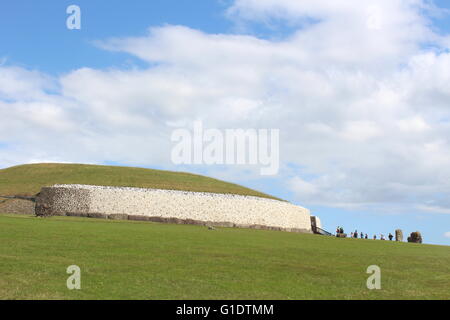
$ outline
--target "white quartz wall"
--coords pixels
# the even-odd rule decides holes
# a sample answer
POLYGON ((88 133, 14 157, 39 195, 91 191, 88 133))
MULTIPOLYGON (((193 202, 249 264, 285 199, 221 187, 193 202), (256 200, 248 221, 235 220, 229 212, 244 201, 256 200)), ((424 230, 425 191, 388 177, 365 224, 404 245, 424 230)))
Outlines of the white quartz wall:
POLYGON ((316 223, 316 227, 323 229, 322 228, 322 224, 320 218, 317 216, 315 216, 316 223))
POLYGON ((300 229, 310 232, 311 226, 310 213, 308 209, 282 201, 249 196, 245 196, 209 193, 175 191, 167 190, 115 187, 106 187, 79 185, 55 185, 54 189, 64 189, 66 195, 58 200, 58 208, 67 212, 73 212, 73 197, 67 192, 68 188, 74 194, 81 194, 83 195, 74 197, 78 199, 82 198, 85 203, 76 203, 76 211, 82 208, 91 214, 99 213, 108 215, 117 214, 125 214, 139 216, 186 219, 208 222, 226 222, 238 225, 259 225, 287 229, 300 229))

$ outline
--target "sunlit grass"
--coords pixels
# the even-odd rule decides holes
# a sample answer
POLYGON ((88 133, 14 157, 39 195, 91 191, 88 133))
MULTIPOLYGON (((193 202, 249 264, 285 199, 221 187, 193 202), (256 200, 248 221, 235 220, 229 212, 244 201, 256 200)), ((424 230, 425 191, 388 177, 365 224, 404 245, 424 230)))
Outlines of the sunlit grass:
POLYGON ((207 192, 257 196, 262 197, 273 198, 272 196, 238 185, 207 177, 188 173, 156 170, 131 167, 104 166, 96 165, 70 164, 56 164, 34 164, 17 166, 0 170, 0 195, 27 195, 29 196, 37 194, 43 186, 50 186, 54 184, 84 184, 106 186, 118 186, 165 189, 189 191, 207 192))
POLYGON ((0 299, 450 299, 450 247, 354 239, 341 239, 315 235, 259 230, 221 228, 212 231, 200 226, 159 224, 146 222, 118 221, 65 217, 41 218, 22 216, 0 215, 0 299), (382 290, 370 290, 366 289, 367 266, 377 264, 382 270, 382 290), (82 289, 70 291, 66 287, 66 267, 74 264, 81 268, 82 289))

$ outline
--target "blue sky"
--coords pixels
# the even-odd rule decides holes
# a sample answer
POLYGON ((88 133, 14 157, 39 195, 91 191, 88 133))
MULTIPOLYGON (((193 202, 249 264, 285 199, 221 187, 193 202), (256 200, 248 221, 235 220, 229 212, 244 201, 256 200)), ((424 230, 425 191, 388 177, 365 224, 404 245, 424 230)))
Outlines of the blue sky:
POLYGON ((38 2, 25 0, 3 2, 0 14, 0 36, 2 40, 2 56, 7 57, 10 62, 24 65, 51 73, 58 73, 67 72, 80 67, 89 67, 102 68, 127 65, 127 59, 136 63, 140 62, 125 54, 114 54, 99 50, 92 45, 93 41, 110 37, 133 36, 144 35, 149 27, 168 24, 183 25, 213 33, 223 32, 232 28, 232 23, 223 16, 224 2, 219 2, 204 0, 195 1, 181 0, 132 1, 126 2, 117 0, 109 1, 51 1, 47 0, 38 2), (73 3, 81 7, 82 13, 82 29, 70 33, 65 27, 67 18, 66 8, 73 3))
MULTIPOLYGON (((236 26, 226 15, 224 11, 232 1, 222 0, 215 1, 207 0, 161 0, 143 1, 135 0, 128 2, 118 0, 106 1, 97 1, 81 0, 76 2, 63 0, 59 1, 45 0, 38 2, 28 0, 4 1, 0 15, 1 56, 8 59, 8 62, 54 74, 68 72, 74 69, 83 67, 104 68, 134 64, 138 65, 142 62, 127 54, 106 52, 95 47, 91 42, 112 37, 141 36, 145 34, 147 29, 152 26, 175 25, 183 25, 209 33, 238 33, 236 26), (66 8, 73 3, 82 8, 82 30, 69 32, 65 27, 67 17, 66 8)), ((261 37, 283 37, 293 30, 282 23, 277 24, 255 23, 245 31, 261 37)), ((450 31, 450 20, 446 18, 435 18, 435 27, 444 32, 450 31)), ((436 0, 435 3, 440 7, 450 9, 450 4, 444 0, 436 0)))
MULTIPOLYGON (((83 1, 15 0, 0 4, 0 82, 0 102, 9 115, 0 126, 0 167, 43 160, 130 165, 191 171, 214 176, 255 188, 307 207, 320 217, 326 229, 333 231, 338 224, 346 229, 386 235, 400 227, 407 233, 420 229, 427 243, 450 245, 450 239, 443 235, 450 230, 450 209, 448 177, 449 130, 443 119, 448 119, 449 95, 446 91, 450 25, 450 18, 444 10, 434 11, 403 7, 380 1, 380 30, 359 31, 360 15, 373 12, 372 6, 341 9, 326 5, 325 0, 303 7, 290 0, 275 1, 267 7, 250 0, 83 1), (195 166, 174 167, 164 156, 170 149, 170 143, 162 138, 170 129, 167 123, 197 119, 201 117, 212 128, 280 128, 284 132, 280 174, 274 177, 261 177, 249 168, 195 166), (226 108, 227 100, 239 106, 241 101, 252 110, 271 110, 270 116, 251 118, 245 113, 234 119, 226 108), (66 8, 72 4, 80 5, 82 16, 82 30, 68 30, 66 8), (101 116, 110 103, 118 118, 104 120, 101 116), (147 121, 141 127, 117 120, 129 117, 147 121), (163 88, 174 79, 178 82, 167 95, 153 88, 163 88), (103 87, 118 95, 110 100, 100 93, 103 87), (192 105, 192 110, 184 110, 184 99, 192 105), (230 58, 231 67, 221 58, 221 53, 230 58), (55 142, 47 144, 40 142, 56 136, 55 142), (148 83, 134 82, 134 77, 142 77, 148 83), (129 81, 119 87, 114 87, 121 79, 129 81), (24 110, 33 115, 32 120, 23 116, 24 110), (179 117, 170 109, 178 107, 179 117)), ((433 3, 440 8, 450 8, 448 1, 437 0, 433 3)))

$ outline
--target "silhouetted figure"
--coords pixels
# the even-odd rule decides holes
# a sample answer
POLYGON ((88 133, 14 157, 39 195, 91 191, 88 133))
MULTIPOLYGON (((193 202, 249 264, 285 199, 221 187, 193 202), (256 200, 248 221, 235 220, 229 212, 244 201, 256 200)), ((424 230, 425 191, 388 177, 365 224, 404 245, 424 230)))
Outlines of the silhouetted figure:
POLYGON ((344 231, 343 227, 340 227, 340 233, 343 234, 344 232, 344 231))
POLYGON ((364 235, 361 231, 360 236, 360 238, 363 239, 364 237, 364 235))
POLYGON ((365 239, 368 239, 368 234, 365 234, 365 239))
POLYGON ((390 241, 392 241, 393 237, 394 236, 390 233, 389 232, 389 236, 388 236, 390 241))
POLYGON ((373 238, 375 241, 377 239, 376 235, 374 235, 373 238))
POLYGON ((356 229, 354 233, 354 238, 358 238, 358 233, 356 229))

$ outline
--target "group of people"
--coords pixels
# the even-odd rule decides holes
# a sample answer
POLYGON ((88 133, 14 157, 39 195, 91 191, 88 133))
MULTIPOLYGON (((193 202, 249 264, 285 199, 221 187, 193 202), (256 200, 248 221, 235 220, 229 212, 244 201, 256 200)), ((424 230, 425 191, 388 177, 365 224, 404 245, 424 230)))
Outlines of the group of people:
MULTIPOLYGON (((369 238, 367 233, 365 234, 362 232, 358 233, 357 229, 353 232, 351 232, 350 237, 352 238, 356 238, 367 239, 369 238)), ((341 227, 337 227, 336 232, 336 236, 340 238, 340 234, 345 234, 344 231, 345 230, 341 227)), ((388 238, 391 242, 393 240, 394 236, 390 233, 389 232, 388 238)), ((386 240, 383 234, 380 234, 380 240, 386 240)), ((374 240, 378 239, 376 233, 373 237, 374 240)))

